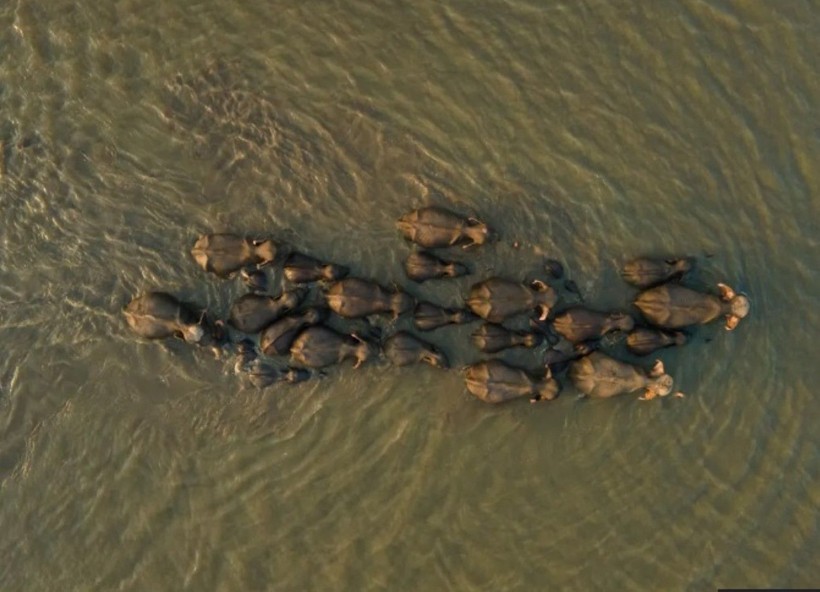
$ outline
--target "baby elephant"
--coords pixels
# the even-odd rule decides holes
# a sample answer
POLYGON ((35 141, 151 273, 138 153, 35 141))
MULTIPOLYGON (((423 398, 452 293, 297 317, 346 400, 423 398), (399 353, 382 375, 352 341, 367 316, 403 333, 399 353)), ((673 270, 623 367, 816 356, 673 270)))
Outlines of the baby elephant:
POLYGON ((441 307, 428 302, 419 302, 414 311, 414 326, 419 330, 424 331, 428 331, 451 324, 465 324, 473 321, 478 318, 467 310, 451 308, 441 307))
POLYGON ((388 338, 383 345, 383 350, 388 359, 396 366, 405 366, 419 362, 423 362, 438 368, 449 368, 447 357, 431 344, 415 337, 407 332, 401 331, 388 338))
POLYGON ((647 288, 667 281, 674 278, 679 278, 693 268, 693 260, 689 258, 667 259, 637 258, 626 263, 622 269, 621 274, 625 281, 640 288, 647 288))
POLYGON ((323 262, 309 256, 299 253, 292 253, 285 262, 283 274, 285 278, 290 282, 299 284, 320 281, 335 281, 346 277, 349 272, 348 268, 340 265, 323 262))
MULTIPOLYGON (((648 373, 642 369, 614 359, 600 352, 595 352, 572 363, 569 370, 569 377, 577 389, 582 393, 593 398, 606 398, 644 388, 644 395, 639 399, 647 400, 668 395, 674 386, 672 377, 664 373, 664 365, 659 359, 648 373)), ((683 396, 680 392, 675 396, 683 396)))
POLYGON ((204 315, 200 315, 171 295, 164 292, 148 292, 133 299, 123 310, 127 323, 132 330, 142 337, 149 339, 160 339, 174 336, 179 337, 190 343, 199 344, 204 340, 206 333, 204 322, 204 315))
POLYGON ((541 344, 543 338, 539 335, 532 333, 521 331, 514 331, 506 328, 501 325, 490 323, 485 323, 470 335, 475 346, 481 351, 487 353, 496 353, 505 349, 518 346, 529 348, 536 347, 541 344))
POLYGON ((676 284, 666 284, 641 292, 633 303, 653 325, 661 328, 676 329, 698 324, 706 324, 721 316, 725 316, 725 328, 732 331, 748 313, 750 308, 749 299, 744 295, 735 293, 728 285, 720 283, 718 287, 720 291, 720 297, 710 294, 704 294, 676 284))
POLYGON ((491 278, 472 286, 466 303, 473 312, 485 320, 495 323, 500 323, 508 317, 534 309, 540 310, 540 320, 546 319, 552 306, 557 302, 557 296, 556 291, 540 280, 535 280, 528 286, 521 283, 499 278, 491 278))
POLYGON ((636 328, 628 334, 626 342, 627 347, 631 353, 642 356, 647 355, 659 349, 667 347, 684 345, 687 341, 686 335, 681 332, 669 333, 655 329, 645 328, 636 328))
POLYGON ((552 377, 548 366, 542 379, 533 378, 529 373, 522 369, 510 366, 500 360, 495 359, 474 364, 466 368, 466 386, 470 393, 483 401, 494 404, 501 403, 517 398, 525 396, 529 397, 532 403, 543 400, 554 400, 558 395, 561 386, 552 377))
POLYGON ((629 331, 634 327, 634 320, 628 314, 616 312, 607 314, 594 311, 581 307, 573 307, 557 315, 552 323, 556 332, 572 343, 577 343, 600 338, 610 332, 618 330, 629 331))
POLYGON ((250 383, 257 388, 264 388, 280 382, 284 382, 294 384, 307 380, 311 377, 311 373, 307 370, 300 368, 286 368, 282 369, 258 359, 250 362, 240 369, 240 373, 244 374, 250 383))
POLYGON ((347 278, 334 283, 327 291, 326 296, 328 307, 340 316, 347 318, 357 318, 379 313, 391 312, 395 318, 411 309, 415 304, 415 300, 407 294, 398 290, 392 292, 371 281, 354 278, 347 278))
POLYGON ((306 329, 298 335, 291 347, 291 356, 295 362, 310 368, 320 368, 341 362, 349 358, 355 359, 354 368, 357 368, 376 353, 373 346, 356 335, 345 335, 327 327, 318 325, 306 329))
POLYGON ((244 267, 266 265, 275 259, 277 252, 277 245, 271 240, 254 240, 231 234, 209 234, 199 238, 192 249, 191 253, 198 265, 204 270, 215 274, 221 277, 227 277, 244 267))
POLYGON ((439 248, 462 244, 466 247, 484 244, 492 234, 487 225, 474 218, 464 218, 444 208, 432 206, 414 210, 402 216, 397 222, 397 227, 406 239, 427 248, 439 248))
POLYGON ((450 262, 442 260, 426 252, 414 252, 409 255, 404 267, 407 275, 412 281, 421 282, 431 279, 460 277, 469 273, 467 267, 457 262, 450 262))

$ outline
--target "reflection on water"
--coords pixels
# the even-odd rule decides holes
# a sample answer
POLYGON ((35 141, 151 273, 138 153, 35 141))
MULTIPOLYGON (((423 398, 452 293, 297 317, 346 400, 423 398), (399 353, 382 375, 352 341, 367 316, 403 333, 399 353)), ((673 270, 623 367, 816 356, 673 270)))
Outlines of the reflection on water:
MULTIPOLYGON (((817 453, 814 353, 818 195, 818 15, 812 4, 625 3, 408 3, 174 3, 140 0, 114 4, 59 1, 0 5, 0 340, 0 490, 3 497, 0 584, 3 590, 103 589, 612 589, 809 586, 817 584, 817 453), (750 295, 753 311, 732 334, 710 325, 689 344, 660 354, 687 399, 638 404, 632 396, 604 401, 578 401, 570 387, 550 405, 511 404, 492 409, 469 397, 458 370, 343 366, 323 380, 257 392, 231 374, 230 364, 177 344, 143 343, 128 334, 120 310, 134 293, 161 288, 224 315, 242 286, 204 276, 188 255, 196 236, 208 231, 264 232, 322 259, 349 265, 355 275, 406 284, 402 264, 410 249, 394 229, 398 215, 429 202, 477 215, 498 228, 502 241, 455 257, 470 264, 474 275, 433 285, 405 286, 417 297, 456 306, 476 279, 498 274, 521 280, 538 271, 545 257, 560 259, 592 308, 626 308, 636 293, 616 273, 623 260, 640 254, 692 254, 700 260, 692 285, 709 290, 721 280, 750 295)), ((465 325, 424 335, 447 352, 455 368, 479 359, 465 325)), ((504 358, 537 369, 538 350, 504 354, 504 358)))

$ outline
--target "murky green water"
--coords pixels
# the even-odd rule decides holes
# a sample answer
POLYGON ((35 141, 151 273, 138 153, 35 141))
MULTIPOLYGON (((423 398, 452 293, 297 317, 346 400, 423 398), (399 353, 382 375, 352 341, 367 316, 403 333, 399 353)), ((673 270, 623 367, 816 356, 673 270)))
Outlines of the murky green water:
MULTIPOLYGON (((0 352, 0 590, 704 590, 724 586, 816 586, 820 581, 817 370, 820 111, 820 8, 813 2, 299 2, 13 0, 0 4, 0 352), (460 374, 427 368, 341 367, 324 380, 256 392, 204 353, 139 341, 127 332, 119 310, 137 291, 159 287, 224 313, 241 286, 204 277, 187 253, 203 231, 267 232, 317 256, 350 265, 357 275, 405 283, 401 264, 409 250, 392 225, 401 213, 430 202, 478 214, 500 230, 502 243, 458 256, 474 265, 474 277, 411 290, 420 296, 455 305, 476 276, 526 277, 546 255, 562 260, 592 306, 624 307, 634 293, 617 277, 617 264, 638 253, 700 255, 696 286, 725 281, 752 296, 753 312, 733 334, 710 326, 690 346, 661 355, 688 398, 640 404, 631 396, 609 401, 579 401, 570 387, 554 404, 486 406, 467 395, 460 374)), ((432 334, 458 366, 477 359, 465 326, 432 334)), ((506 356, 537 367, 535 353, 506 356)))

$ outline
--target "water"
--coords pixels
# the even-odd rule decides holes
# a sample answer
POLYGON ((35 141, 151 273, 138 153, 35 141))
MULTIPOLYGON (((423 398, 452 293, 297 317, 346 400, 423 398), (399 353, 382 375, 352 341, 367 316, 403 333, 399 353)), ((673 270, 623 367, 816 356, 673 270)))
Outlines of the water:
MULTIPOLYGON (((0 4, 0 209, 0 430, 0 588, 7 590, 339 590, 709 589, 724 586, 816 586, 820 580, 818 517, 817 330, 820 115, 820 13, 814 3, 628 2, 215 2, 20 0, 0 4), (687 399, 637 403, 633 395, 609 401, 579 401, 570 387, 553 404, 486 406, 467 395, 460 374, 428 368, 342 367, 320 381, 256 392, 202 352, 138 341, 126 329, 119 310, 134 293, 159 287, 224 313, 241 286, 208 278, 195 267, 187 252, 201 231, 266 232, 312 254, 351 266, 357 275, 406 284, 400 264, 409 250, 392 225, 399 214, 429 202, 476 214, 499 228, 500 244, 454 255, 474 267, 473 277, 410 290, 438 302, 456 304, 474 279, 498 273, 523 280, 547 257, 560 258, 593 307, 625 307, 634 293, 617 276, 617 265, 637 253, 698 255, 697 287, 724 281, 752 297, 752 313, 732 334, 709 326, 687 347, 661 354, 687 399)), ((476 360, 465 326, 432 334, 457 366, 476 360)), ((537 355, 518 352, 504 357, 537 368, 537 355)))

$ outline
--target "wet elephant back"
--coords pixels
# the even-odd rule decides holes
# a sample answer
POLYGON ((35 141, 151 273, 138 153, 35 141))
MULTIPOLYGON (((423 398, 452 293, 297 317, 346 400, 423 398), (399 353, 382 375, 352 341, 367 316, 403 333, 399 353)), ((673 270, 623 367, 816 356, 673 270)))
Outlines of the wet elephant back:
POLYGON ((717 297, 709 294, 704 294, 676 284, 668 284, 645 291, 638 295, 635 304, 649 321, 660 327, 669 328, 680 328, 692 325, 708 323, 722 314, 722 303, 717 297))
POLYGON ((277 298, 265 295, 253 294, 246 294, 235 301, 230 310, 229 323, 238 330, 247 333, 256 333, 273 322, 297 304, 300 297, 297 293, 286 293, 277 298))
POLYGON ((337 280, 342 278, 349 272, 347 267, 330 263, 324 262, 304 254, 296 252, 289 256, 284 266, 284 275, 289 282, 296 283, 308 283, 323 280, 337 280))
POLYGON ((523 285, 505 280, 497 279, 491 279, 476 285, 472 288, 467 303, 471 310, 483 318, 492 322, 500 322, 508 317, 528 310, 533 307, 534 300, 531 291, 523 285))
POLYGON ((353 318, 391 311, 390 294, 379 285, 369 281, 352 278, 338 281, 327 291, 327 304, 334 312, 344 317, 353 318))
POLYGON ((463 324, 475 320, 474 314, 462 309, 453 309, 440 307, 428 302, 420 302, 416 307, 414 313, 414 326, 419 330, 424 331, 428 331, 451 324, 463 324))
POLYGON ((128 304, 124 310, 127 322, 131 329, 143 337, 153 339, 169 337, 186 325, 195 325, 198 321, 198 317, 192 310, 181 303, 174 296, 161 292, 151 292, 134 299, 128 304))
POLYGON ((647 288, 664 282, 674 277, 680 276, 691 268, 691 264, 687 259, 668 260, 645 258, 639 258, 628 262, 624 266, 621 273, 624 280, 631 284, 641 288, 647 288))
POLYGON ((288 353, 293 342, 301 330, 307 327, 321 322, 326 315, 318 309, 310 309, 300 314, 287 316, 275 321, 263 330, 260 336, 260 348, 267 356, 284 355, 288 353))
POLYGON ((228 275, 247 265, 255 263, 256 259, 253 247, 244 237, 226 234, 204 235, 197 242, 192 250, 192 254, 197 262, 203 269, 221 276, 228 275))
POLYGON ((637 328, 630 332, 626 341, 627 348, 633 353, 637 355, 647 355, 656 350, 674 345, 682 345, 686 340, 685 336, 681 333, 671 334, 659 330, 646 328, 637 328))
POLYGON ((491 403, 501 403, 517 398, 531 395, 533 391, 531 380, 522 370, 511 367, 497 360, 492 360, 488 362, 482 362, 468 368, 466 376, 466 386, 473 395, 482 400, 491 403))
POLYGON ((174 321, 155 317, 150 315, 142 315, 126 313, 126 320, 131 330, 142 337, 149 339, 160 339, 173 336, 177 330, 177 325, 174 321))
POLYGON ((606 314, 581 308, 574 308, 558 315, 553 322, 553 326, 555 331, 571 342, 580 342, 600 337, 608 317, 606 314))
POLYGON ((509 330, 503 326, 492 323, 485 323, 472 333, 471 337, 474 344, 480 351, 487 353, 495 353, 504 349, 520 346, 525 347, 537 347, 541 342, 540 336, 530 333, 509 330))
POLYGON ((429 207, 413 211, 401 217, 397 225, 406 239, 428 248, 444 247, 456 244, 463 236, 463 229, 465 221, 457 215, 441 208, 429 207))
POLYGON ((639 370, 632 366, 618 361, 605 355, 596 352, 576 361, 571 365, 569 373, 570 379, 578 390, 591 397, 598 398, 604 398, 638 390, 647 384, 647 379, 639 370))
POLYGON ((417 338, 406 332, 402 331, 392 336, 385 341, 384 346, 384 353, 391 363, 397 366, 403 366, 422 361, 425 355, 433 357, 439 356, 432 345, 417 338))
POLYGON ((413 252, 408 256, 404 266, 406 274, 410 279, 419 282, 435 279, 449 277, 459 277, 468 273, 467 268, 460 263, 445 261, 425 252, 413 252))
POLYGON ((319 368, 337 363, 341 361, 347 348, 347 337, 329 328, 321 326, 314 326, 306 329, 299 334, 291 346, 291 354, 294 361, 305 366, 313 368, 319 368))

